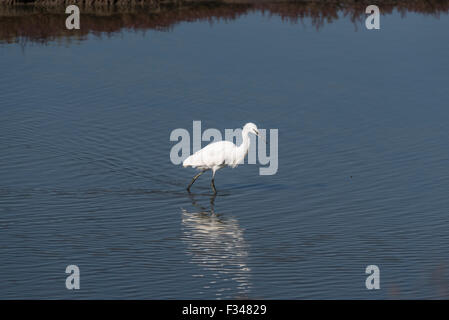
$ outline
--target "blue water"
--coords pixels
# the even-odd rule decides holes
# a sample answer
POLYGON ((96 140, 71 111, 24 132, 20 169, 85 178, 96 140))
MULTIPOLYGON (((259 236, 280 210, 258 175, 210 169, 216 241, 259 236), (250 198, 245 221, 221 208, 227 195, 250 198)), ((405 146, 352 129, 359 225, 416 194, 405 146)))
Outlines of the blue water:
POLYGON ((371 32, 343 17, 317 30, 306 17, 303 26, 255 11, 231 21, 180 23, 168 32, 148 30, 143 34, 125 30, 107 37, 88 36, 86 40, 70 44, 50 42, 45 45, 2 44, 0 50, 0 298, 76 298, 215 299, 224 298, 277 299, 328 299, 449 298, 449 146, 448 142, 449 96, 449 18, 409 13, 403 18, 397 13, 381 17, 381 30, 371 32), (192 131, 192 120, 201 120, 203 128, 238 128, 250 121, 262 128, 279 129, 279 169, 276 175, 259 176, 259 165, 246 165, 218 171, 215 181, 219 193, 215 198, 210 194, 210 173, 197 180, 190 195, 184 190, 195 172, 170 163, 170 132, 178 127, 192 131), (81 290, 67 290, 65 268, 70 264, 79 266, 81 290), (367 290, 365 268, 373 263, 380 268, 380 290, 367 290))

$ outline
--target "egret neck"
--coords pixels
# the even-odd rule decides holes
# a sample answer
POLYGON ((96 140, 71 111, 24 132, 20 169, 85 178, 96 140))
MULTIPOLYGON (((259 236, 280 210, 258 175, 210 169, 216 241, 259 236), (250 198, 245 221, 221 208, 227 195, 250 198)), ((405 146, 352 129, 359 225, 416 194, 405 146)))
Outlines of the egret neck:
POLYGON ((247 155, 250 145, 250 143, 249 130, 248 130, 244 128, 242 132, 242 142, 239 147, 237 147, 236 153, 236 157, 235 166, 243 162, 246 155, 247 155))

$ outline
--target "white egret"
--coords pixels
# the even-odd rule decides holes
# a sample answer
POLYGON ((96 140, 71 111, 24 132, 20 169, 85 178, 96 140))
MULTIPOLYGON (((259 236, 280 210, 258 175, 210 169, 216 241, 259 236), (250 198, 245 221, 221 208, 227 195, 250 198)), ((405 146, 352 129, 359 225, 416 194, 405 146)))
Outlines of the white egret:
POLYGON ((190 188, 197 179, 205 172, 212 169, 212 175, 211 186, 215 194, 217 193, 214 182, 214 177, 217 170, 227 166, 234 168, 244 161, 244 159, 249 150, 250 143, 249 132, 259 136, 263 139, 259 134, 257 126, 253 123, 248 123, 243 127, 242 134, 242 141, 241 145, 237 147, 235 144, 229 141, 222 141, 214 142, 208 145, 187 158, 183 162, 183 167, 192 167, 201 170, 198 174, 194 176, 190 184, 188 185, 187 189, 190 193, 190 188))

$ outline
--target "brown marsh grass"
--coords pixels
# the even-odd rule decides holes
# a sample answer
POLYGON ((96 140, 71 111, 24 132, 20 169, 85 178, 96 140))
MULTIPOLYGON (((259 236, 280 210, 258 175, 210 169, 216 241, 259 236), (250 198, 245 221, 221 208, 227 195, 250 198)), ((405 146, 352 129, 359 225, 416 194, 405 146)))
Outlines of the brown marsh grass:
MULTIPOLYGON (((94 34, 98 36, 109 35, 125 30, 144 31, 149 29, 167 31, 182 22, 207 21, 211 23, 221 20, 230 21, 252 12, 259 11, 268 16, 277 16, 290 23, 301 23, 306 18, 310 18, 313 26, 319 28, 327 23, 331 23, 343 15, 355 23, 366 17, 365 7, 373 1, 291 1, 219 0, 215 1, 201 0, 192 1, 124 0, 38 0, 34 1, 20 0, 0 0, 0 42, 13 43, 17 42, 24 43, 30 42, 44 43, 51 41, 59 41, 68 42, 85 39, 88 34, 94 34), (81 15, 81 30, 66 30, 65 25, 65 7, 70 4, 76 4, 80 7, 81 15)), ((399 1, 375 1, 381 8, 382 14, 389 14, 396 10, 404 15, 408 12, 415 12, 423 14, 438 16, 449 12, 449 1, 435 0, 404 0, 399 1)))

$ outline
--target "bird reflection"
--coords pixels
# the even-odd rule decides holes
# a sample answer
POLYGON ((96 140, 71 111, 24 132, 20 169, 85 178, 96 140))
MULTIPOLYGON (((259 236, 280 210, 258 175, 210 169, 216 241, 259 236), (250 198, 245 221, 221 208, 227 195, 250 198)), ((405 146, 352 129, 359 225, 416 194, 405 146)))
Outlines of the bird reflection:
POLYGON ((236 219, 232 218, 226 218, 215 212, 215 203, 216 195, 212 195, 209 200, 209 205, 204 206, 197 200, 193 194, 189 194, 190 199, 195 210, 191 212, 182 208, 183 239, 187 244, 187 253, 191 258, 191 262, 197 265, 200 270, 195 276, 205 282, 203 294, 214 295, 218 298, 247 298, 251 287, 250 280, 250 269, 247 265, 248 253, 248 246, 244 239, 243 232, 236 219))

